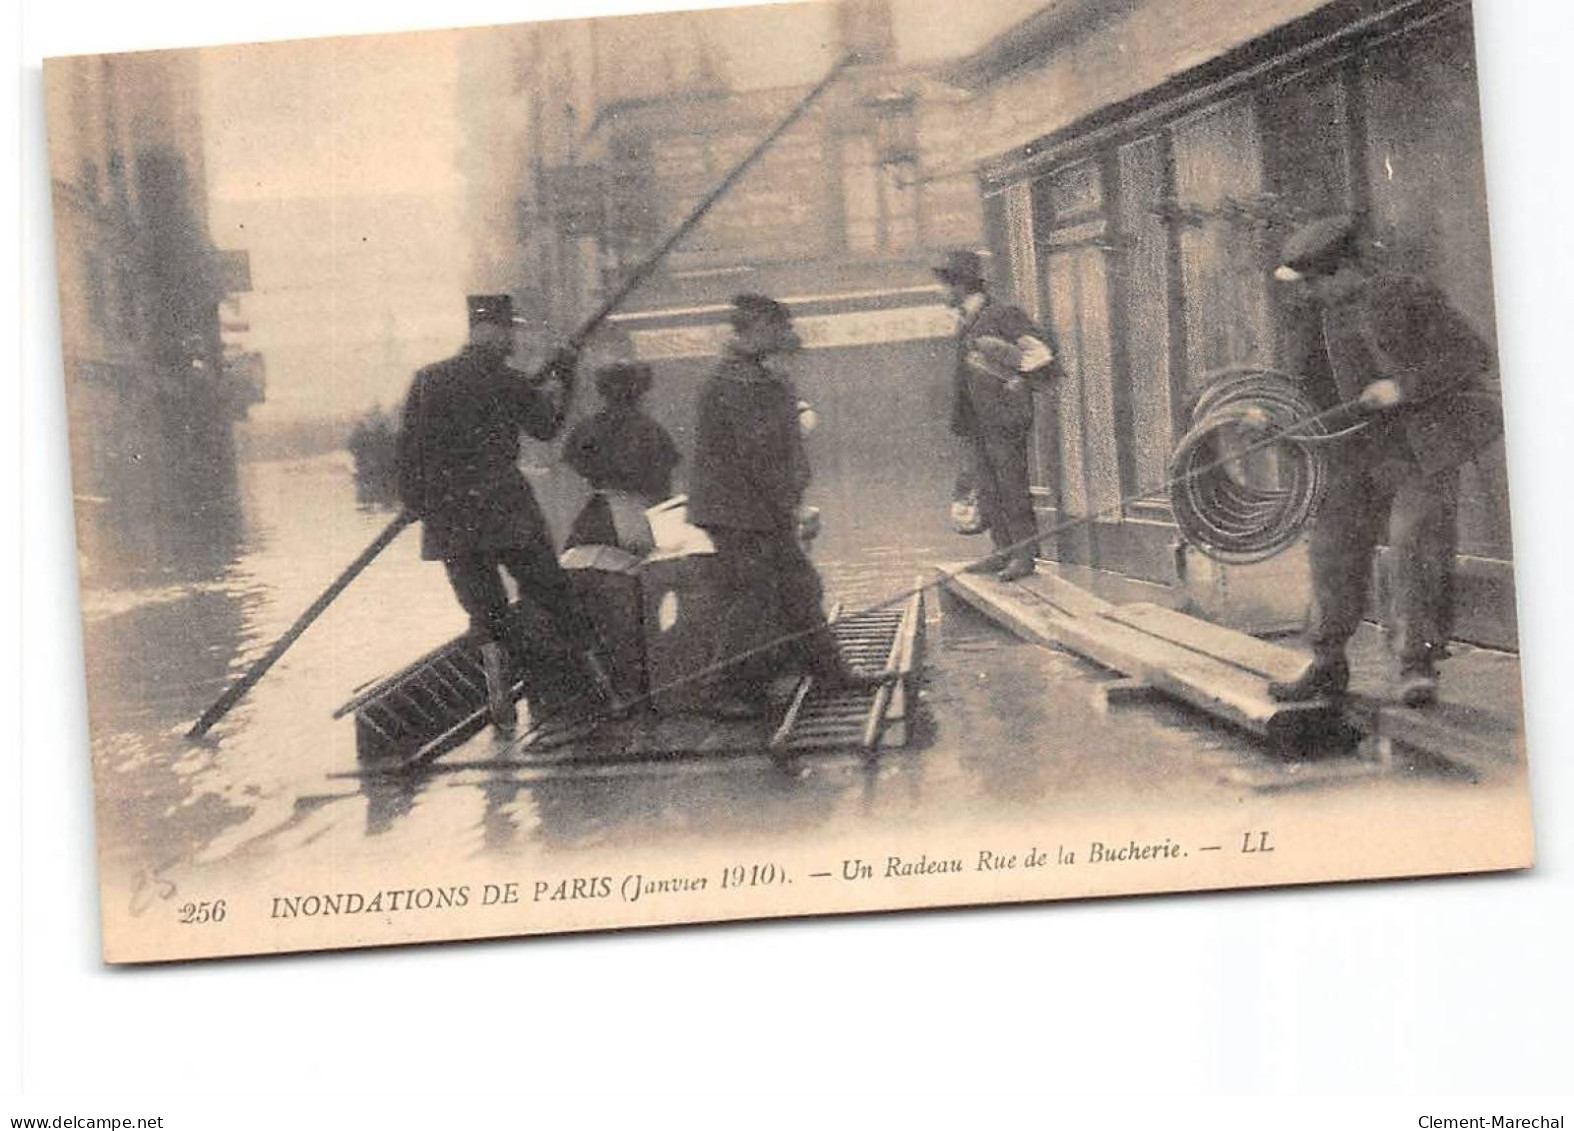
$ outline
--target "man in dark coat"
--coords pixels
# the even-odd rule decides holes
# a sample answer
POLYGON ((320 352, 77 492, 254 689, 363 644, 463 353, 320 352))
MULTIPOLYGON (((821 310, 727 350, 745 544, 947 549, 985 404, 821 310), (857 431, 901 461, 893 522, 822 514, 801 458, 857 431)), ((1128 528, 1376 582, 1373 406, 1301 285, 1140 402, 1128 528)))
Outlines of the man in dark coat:
POLYGON ((485 639, 482 649, 494 722, 506 726, 515 718, 506 656, 510 645, 508 597, 500 570, 507 569, 522 595, 545 613, 557 634, 579 659, 598 691, 607 687, 593 628, 576 605, 568 578, 559 565, 545 520, 518 466, 520 432, 548 441, 559 433, 575 376, 576 357, 560 352, 535 379, 507 365, 513 342, 513 304, 506 294, 469 298, 470 340, 456 356, 418 371, 406 400, 398 445, 399 486, 403 505, 423 523, 422 557, 443 562, 455 593, 470 618, 473 631, 485 639))
POLYGON ((800 402, 789 380, 770 364, 802 348, 787 307, 766 296, 747 294, 736 297, 731 318, 734 338, 700 395, 689 491, 689 520, 711 536, 727 598, 713 661, 718 666, 716 715, 732 718, 757 717, 764 712, 766 687, 772 674, 797 671, 837 685, 856 685, 873 681, 845 667, 826 628, 821 583, 799 540, 800 505, 811 475, 800 429, 800 402), (761 649, 746 661, 736 658, 761 649), (784 643, 766 651, 772 640, 784 643))
POLYGON ((1038 531, 1029 488, 1028 443, 1034 420, 1033 387, 1051 380, 1056 371, 1056 352, 1048 332, 1036 327, 1021 309, 994 300, 987 291, 979 255, 968 250, 951 253, 933 273, 949 288, 949 300, 961 319, 954 383, 951 430, 970 445, 982 519, 987 525, 996 553, 973 567, 975 572, 998 571, 1002 580, 1014 581, 1034 572, 1038 531))
POLYGON ((1353 404, 1352 416, 1366 425, 1334 450, 1329 490, 1311 529, 1309 544, 1313 592, 1308 624, 1314 662, 1299 679, 1271 684, 1269 693, 1286 702, 1342 694, 1349 682, 1345 648, 1365 612, 1373 557, 1386 525, 1390 549, 1389 642, 1401 665, 1401 701, 1414 707, 1434 701, 1437 689, 1436 662, 1445 655, 1452 625, 1451 583, 1456 544, 1456 512, 1460 468, 1501 434, 1500 400, 1490 382, 1496 363, 1490 348, 1432 283, 1378 268, 1367 261, 1357 223, 1351 216, 1334 216, 1306 224, 1288 239, 1275 278, 1303 287, 1320 320, 1324 348, 1340 401, 1353 404))

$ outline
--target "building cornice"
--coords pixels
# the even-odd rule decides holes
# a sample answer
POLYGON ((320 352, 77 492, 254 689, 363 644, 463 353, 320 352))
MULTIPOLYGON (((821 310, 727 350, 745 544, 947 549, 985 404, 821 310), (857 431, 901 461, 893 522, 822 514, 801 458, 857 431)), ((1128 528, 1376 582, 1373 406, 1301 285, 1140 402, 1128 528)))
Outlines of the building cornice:
POLYGON ((941 68, 936 75, 947 84, 971 91, 981 90, 1034 63, 1069 38, 1084 36, 1104 21, 1137 5, 1141 0, 1056 0, 1011 27, 970 54, 941 68))

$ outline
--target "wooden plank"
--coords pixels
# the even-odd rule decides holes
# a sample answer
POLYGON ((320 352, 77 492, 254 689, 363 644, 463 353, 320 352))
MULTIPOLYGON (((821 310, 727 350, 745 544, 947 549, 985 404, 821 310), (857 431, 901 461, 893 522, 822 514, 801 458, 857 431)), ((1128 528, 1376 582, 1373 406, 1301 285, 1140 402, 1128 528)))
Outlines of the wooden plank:
MULTIPOLYGON (((1478 776, 1517 762, 1523 756, 1518 734, 1505 734, 1502 719, 1459 703, 1440 702, 1424 709, 1409 708, 1354 691, 1345 699, 1345 714, 1351 725, 1367 735, 1417 750, 1478 776)), ((1106 616, 1272 679, 1294 679, 1304 670, 1309 659, 1302 653, 1160 607, 1139 605, 1114 609, 1106 616)))
POLYGON ((941 573, 943 591, 961 600, 1025 639, 1051 647, 1062 648, 1061 622, 1068 622, 1071 618, 1050 604, 1012 596, 1007 587, 987 577, 946 572, 941 573))
POLYGON ((907 679, 898 679, 894 685, 890 704, 886 712, 886 732, 881 737, 881 746, 890 745, 889 735, 892 725, 906 721, 908 706, 907 679))
POLYGON ((1304 653, 1259 639, 1235 630, 1152 604, 1135 604, 1116 607, 1105 613, 1107 617, 1154 636, 1208 655, 1271 680, 1293 680, 1303 672, 1310 660, 1304 653))
POLYGON ((1159 692, 1150 684, 1138 679, 1121 678, 1098 685, 1093 689, 1091 700, 1095 709, 1105 714, 1111 708, 1125 703, 1149 701, 1159 692))
MULTIPOLYGON (((1038 598, 1049 603, 1069 616, 1098 616, 1114 608, 1112 603, 1061 577, 1050 570, 1041 570, 1019 580, 1016 584, 1038 598)), ((995 582, 1003 587, 1006 583, 995 582)))
POLYGON ((902 718, 889 717, 880 739, 880 749, 901 749, 908 745, 911 732, 906 720, 902 718))
POLYGON ((459 745, 485 727, 487 711, 483 709, 460 720, 431 740, 424 744, 400 764, 398 768, 412 768, 431 761, 459 745))
POLYGON ((813 684, 812 678, 805 677, 800 682, 789 707, 780 725, 770 739, 769 745, 773 748, 779 748, 787 742, 797 723, 805 701, 813 684))
POLYGON ((900 633, 902 649, 898 663, 898 675, 886 713, 886 723, 879 740, 880 748, 906 745, 909 732, 907 725, 910 691, 922 644, 925 580, 921 576, 915 579, 912 596, 905 609, 900 633))
POLYGON ((877 747, 886 712, 890 705, 892 686, 898 676, 904 642, 904 637, 899 627, 892 636, 882 673, 884 680, 876 690, 869 708, 868 717, 863 730, 861 744, 866 751, 877 747))
POLYGON ((920 577, 915 579, 912 596, 905 607, 900 631, 902 647, 898 668, 899 673, 905 678, 911 675, 918 660, 920 634, 923 626, 924 608, 924 579, 920 577))
POLYGON ((1070 650, 1112 670, 1147 683, 1232 725, 1275 741, 1288 740, 1308 728, 1326 725, 1331 710, 1326 703, 1282 704, 1267 698, 1266 681, 1253 673, 1152 636, 1105 617, 1069 617, 1040 602, 1032 603, 1011 597, 1000 584, 966 574, 946 580, 947 587, 1026 638, 1070 650))

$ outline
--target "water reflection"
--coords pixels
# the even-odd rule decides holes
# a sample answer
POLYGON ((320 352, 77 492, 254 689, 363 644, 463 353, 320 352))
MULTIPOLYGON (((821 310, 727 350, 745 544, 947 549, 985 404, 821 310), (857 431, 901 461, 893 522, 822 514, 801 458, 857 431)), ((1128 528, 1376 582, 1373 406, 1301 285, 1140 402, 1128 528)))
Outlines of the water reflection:
MULTIPOLYGON (((1047 814, 1125 794, 1213 789, 1216 777, 1175 752, 1235 744, 1181 711, 1156 710, 1114 718, 1095 711, 1088 692, 1104 675, 1077 659, 1020 643, 981 619, 959 613, 930 626, 929 678, 911 747, 876 758, 809 756, 783 766, 759 752, 701 761, 605 766, 522 767, 498 762, 508 748, 483 733, 430 776, 358 776, 352 722, 330 717, 355 688, 409 662, 465 627, 439 565, 421 561, 414 533, 394 543, 200 745, 182 738, 192 719, 261 654, 388 520, 387 510, 357 505, 349 461, 343 457, 244 466, 245 535, 222 570, 180 585, 86 593, 84 599, 93 745, 104 857, 129 871, 160 875, 182 867, 310 853, 349 867, 354 861, 531 854, 609 847, 836 835, 855 827, 941 825, 1009 813, 1047 814)), ((819 485, 828 533, 815 554, 831 591, 856 608, 903 593, 926 566, 967 556, 973 546, 944 526, 949 474, 943 465, 907 478, 819 485), (935 505, 914 507, 915 490, 935 505)), ((556 529, 578 508, 582 488, 554 470, 531 473, 556 529)))

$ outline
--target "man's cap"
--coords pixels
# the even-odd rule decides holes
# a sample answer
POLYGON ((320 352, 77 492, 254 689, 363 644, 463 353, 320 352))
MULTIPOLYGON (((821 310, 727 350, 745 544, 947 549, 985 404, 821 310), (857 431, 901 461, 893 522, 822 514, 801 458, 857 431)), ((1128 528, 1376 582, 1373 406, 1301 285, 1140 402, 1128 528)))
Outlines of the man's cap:
POLYGON ((1298 277, 1327 273, 1347 259, 1355 256, 1359 248, 1359 226, 1355 217, 1349 214, 1338 214, 1311 221, 1296 229, 1286 240, 1281 255, 1279 276, 1283 277, 1286 269, 1298 277))
POLYGON ((597 369, 594 380, 597 391, 607 400, 634 400, 645 394, 651 388, 653 377, 651 367, 647 364, 635 362, 622 362, 604 366, 597 369))
POLYGON ((946 283, 982 286, 985 281, 982 258, 978 252, 970 250, 954 250, 948 253, 944 261, 932 268, 933 274, 946 283))
POLYGON ((489 324, 511 327, 514 323, 514 314, 512 298, 509 294, 474 294, 467 296, 467 306, 470 326, 489 324))
POLYGON ((736 328, 744 324, 753 324, 774 319, 791 322, 792 317, 790 309, 784 304, 766 295, 755 293, 743 293, 734 297, 732 313, 730 317, 731 324, 736 328))

